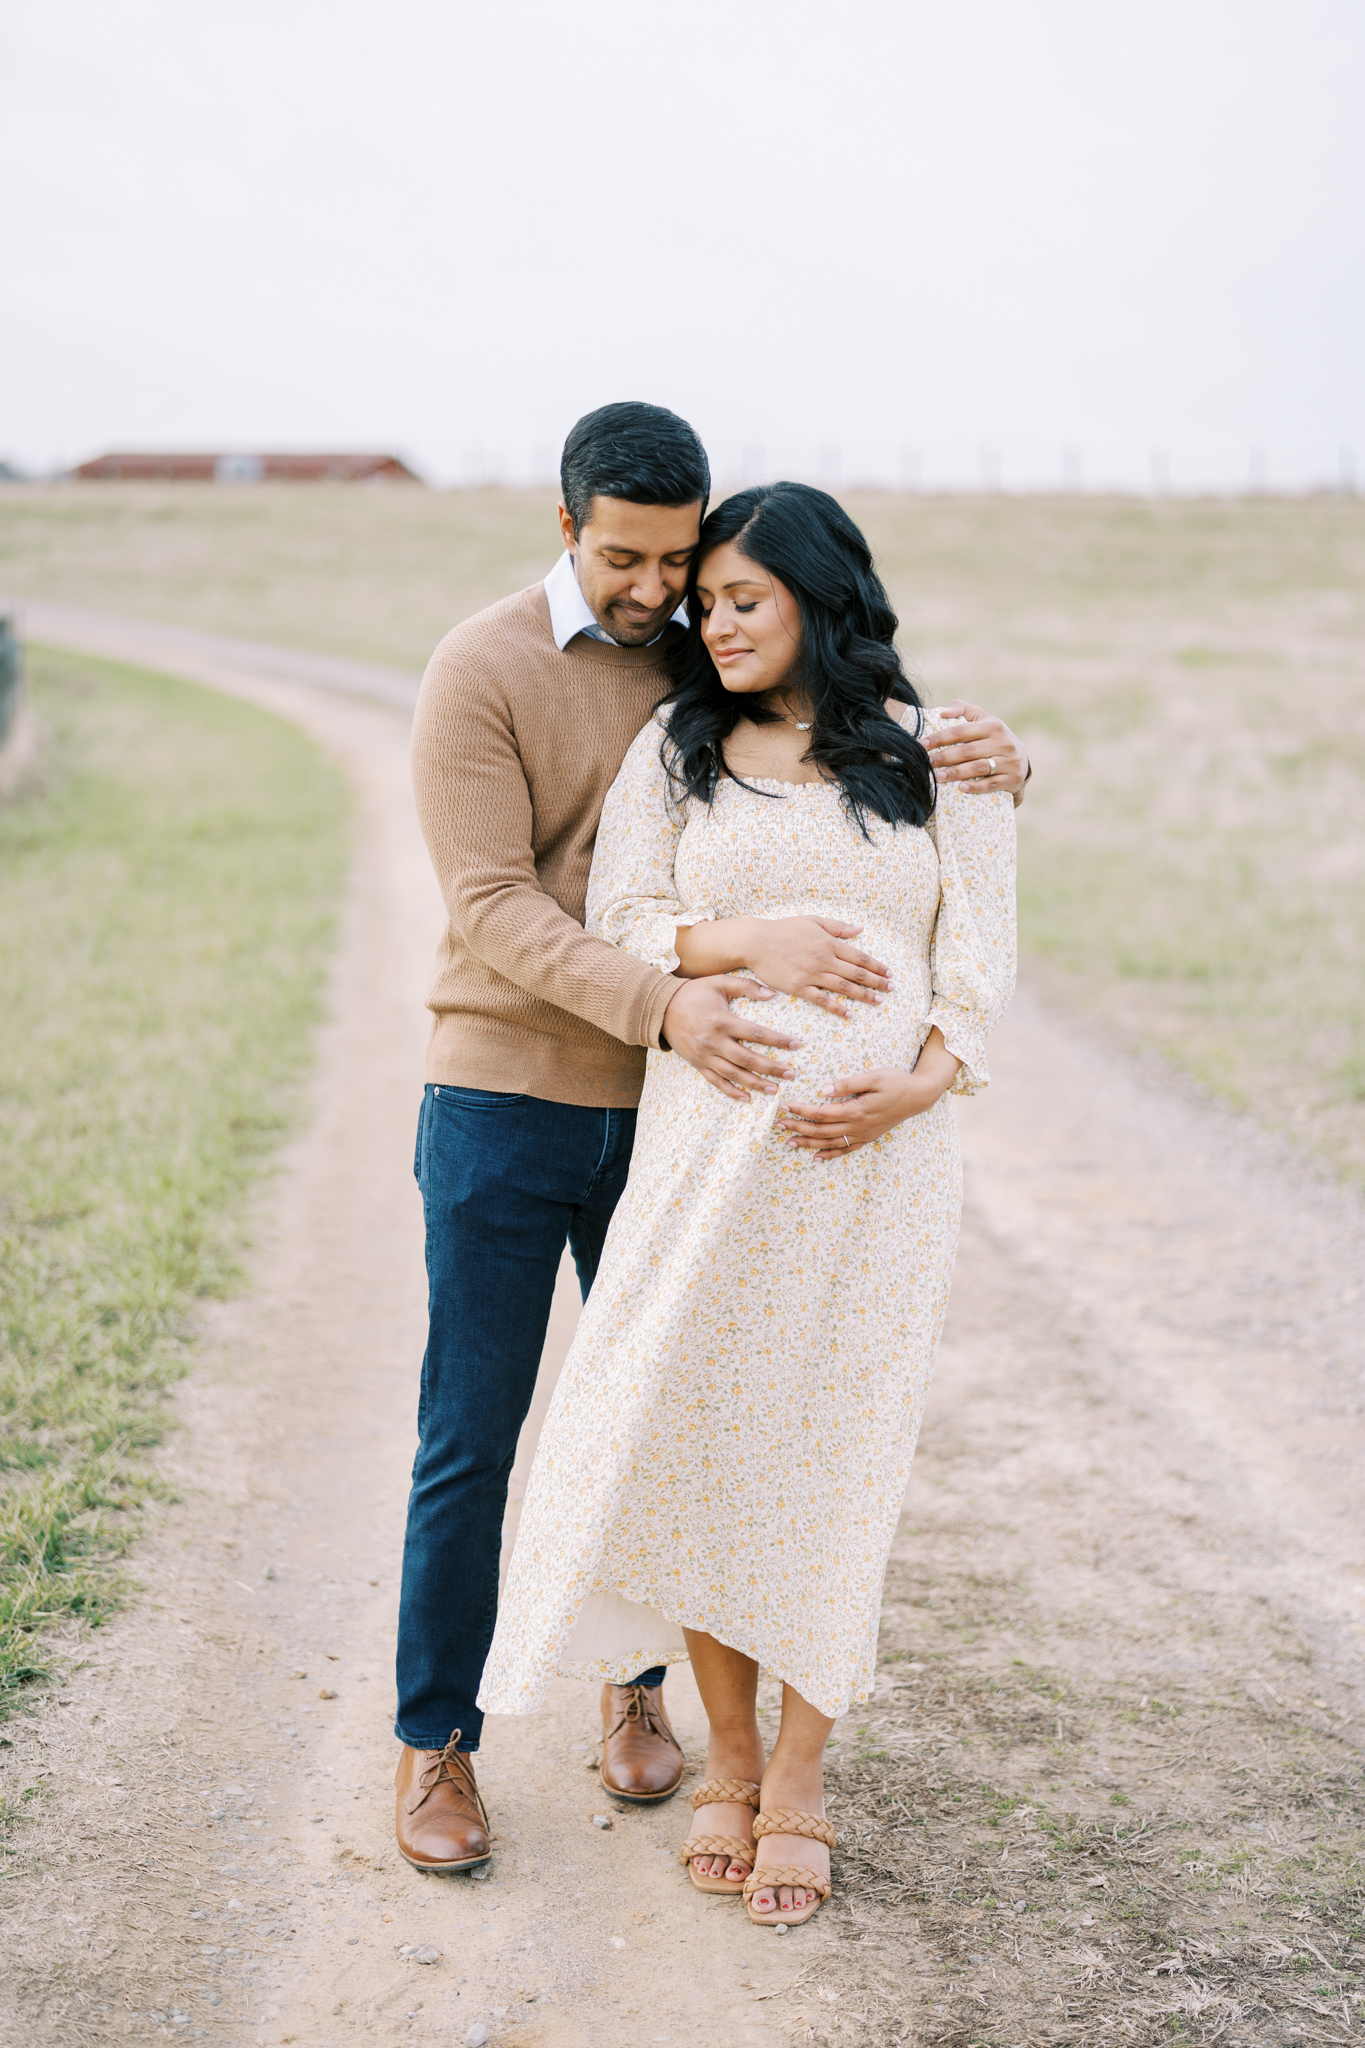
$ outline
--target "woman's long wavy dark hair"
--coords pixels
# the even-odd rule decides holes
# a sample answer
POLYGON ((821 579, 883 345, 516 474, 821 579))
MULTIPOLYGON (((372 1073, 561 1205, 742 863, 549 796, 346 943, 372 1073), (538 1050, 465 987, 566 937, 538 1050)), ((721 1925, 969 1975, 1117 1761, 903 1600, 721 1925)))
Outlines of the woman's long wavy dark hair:
POLYGON ((777 722, 779 716, 747 694, 726 692, 703 639, 696 578, 706 555, 727 541, 790 590, 801 612, 801 657, 789 681, 807 695, 812 706, 809 759, 841 785, 847 809, 867 837, 867 815, 922 827, 934 809, 935 784, 929 757, 918 738, 922 718, 911 729, 900 727, 884 708, 893 694, 917 708, 920 702, 893 644, 898 624, 862 533, 833 497, 808 485, 781 482, 740 492, 713 510, 702 526, 687 595, 688 626, 685 641, 674 650, 664 755, 675 797, 695 796, 710 805, 726 769, 724 743, 742 716, 756 723, 777 722))

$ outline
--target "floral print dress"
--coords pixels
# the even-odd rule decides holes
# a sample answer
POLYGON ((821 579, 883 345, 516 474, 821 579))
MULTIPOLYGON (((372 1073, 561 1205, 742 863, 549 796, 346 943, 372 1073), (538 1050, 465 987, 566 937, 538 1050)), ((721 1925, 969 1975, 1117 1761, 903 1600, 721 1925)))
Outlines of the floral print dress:
POLYGON ((912 1067, 934 1024, 962 1065, 952 1093, 972 1093, 986 1083, 985 1040, 1012 995, 1015 971, 1014 814, 1009 794, 970 796, 949 784, 924 829, 869 821, 865 838, 833 783, 721 782, 713 806, 670 797, 657 719, 634 742, 603 809, 588 897, 587 929, 666 971, 676 967, 675 928, 709 918, 829 916, 863 924, 858 944, 893 967, 894 993, 841 1019, 792 997, 734 1006, 801 1039, 794 1081, 742 1105, 720 1095, 680 1058, 651 1051, 630 1176, 541 1435, 479 1703, 493 1713, 535 1710, 556 1672, 627 1682, 648 1666, 684 1658, 683 1625, 743 1651, 829 1716, 871 1692, 883 1576, 907 1484, 954 1265, 962 1193, 955 1108, 947 1096, 876 1143, 827 1164, 782 1143, 772 1129, 777 1108, 841 1076, 876 1067, 912 1067))

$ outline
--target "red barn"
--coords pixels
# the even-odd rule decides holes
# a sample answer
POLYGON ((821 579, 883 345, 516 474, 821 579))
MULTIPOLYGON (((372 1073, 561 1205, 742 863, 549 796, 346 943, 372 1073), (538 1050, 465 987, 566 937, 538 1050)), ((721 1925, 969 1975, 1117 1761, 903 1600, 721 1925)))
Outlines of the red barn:
POLYGON ((221 453, 117 451, 87 461, 69 473, 74 480, 95 481, 202 482, 241 483, 266 481, 321 482, 422 481, 415 473, 396 456, 380 453, 221 453))

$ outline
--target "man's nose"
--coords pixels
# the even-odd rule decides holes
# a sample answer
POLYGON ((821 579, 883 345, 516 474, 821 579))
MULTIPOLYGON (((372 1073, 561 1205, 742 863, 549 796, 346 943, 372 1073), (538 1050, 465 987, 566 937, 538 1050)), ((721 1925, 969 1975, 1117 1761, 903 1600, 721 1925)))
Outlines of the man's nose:
POLYGON ((656 566, 640 570, 630 588, 630 598, 632 602, 650 610, 657 610, 664 604, 670 594, 660 569, 656 566))

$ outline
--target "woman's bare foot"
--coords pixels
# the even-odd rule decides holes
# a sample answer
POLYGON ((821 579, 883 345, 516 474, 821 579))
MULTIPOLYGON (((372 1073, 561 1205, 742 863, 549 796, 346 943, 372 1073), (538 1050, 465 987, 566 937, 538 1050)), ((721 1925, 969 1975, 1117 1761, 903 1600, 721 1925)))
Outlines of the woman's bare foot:
MULTIPOLYGON (((686 1629, 685 1634, 693 1669, 708 1717, 709 1738, 705 1780, 732 1779, 757 1787, 763 1777, 765 1754, 756 1714, 758 1667, 753 1659, 703 1632, 686 1629)), ((754 1808, 734 1801, 715 1800, 694 1809, 689 1836, 711 1835, 752 1844, 754 1808)), ((697 1857, 692 1863, 694 1875, 714 1880, 727 1879, 737 1885, 749 1876, 752 1864, 719 1854, 697 1857)))
MULTIPOLYGON (((689 1834, 699 1836, 725 1836, 752 1842, 753 1808, 730 1802, 710 1802, 695 1809, 689 1834)), ((699 1876, 711 1876, 739 1882, 749 1876, 753 1858, 747 1864, 718 1855, 692 1857, 692 1867, 699 1876)))
MULTIPOLYGON (((751 1737, 742 1736, 722 1741, 712 1734, 704 1776, 706 1780, 730 1778, 757 1784, 761 1781, 764 1764, 761 1740, 755 1723, 751 1737)), ((749 1805, 726 1801, 709 1802, 693 1809, 689 1836, 720 1836, 753 1843, 754 1809, 749 1805)), ((739 1882, 749 1876, 753 1858, 746 1863, 720 1855, 693 1857, 692 1868, 697 1874, 739 1882)))
MULTIPOLYGON (((786 1809, 824 1817, 822 1761, 808 1763, 787 1761, 775 1754, 762 1781, 762 1810, 766 1816, 786 1809)), ((756 1871, 794 1864, 811 1870, 828 1879, 830 1868, 829 1850, 823 1842, 803 1836, 769 1833, 757 1840, 756 1871)), ((801 1910, 820 1896, 807 1886, 786 1886, 761 1888, 750 1895, 750 1911, 759 1916, 801 1910)))

